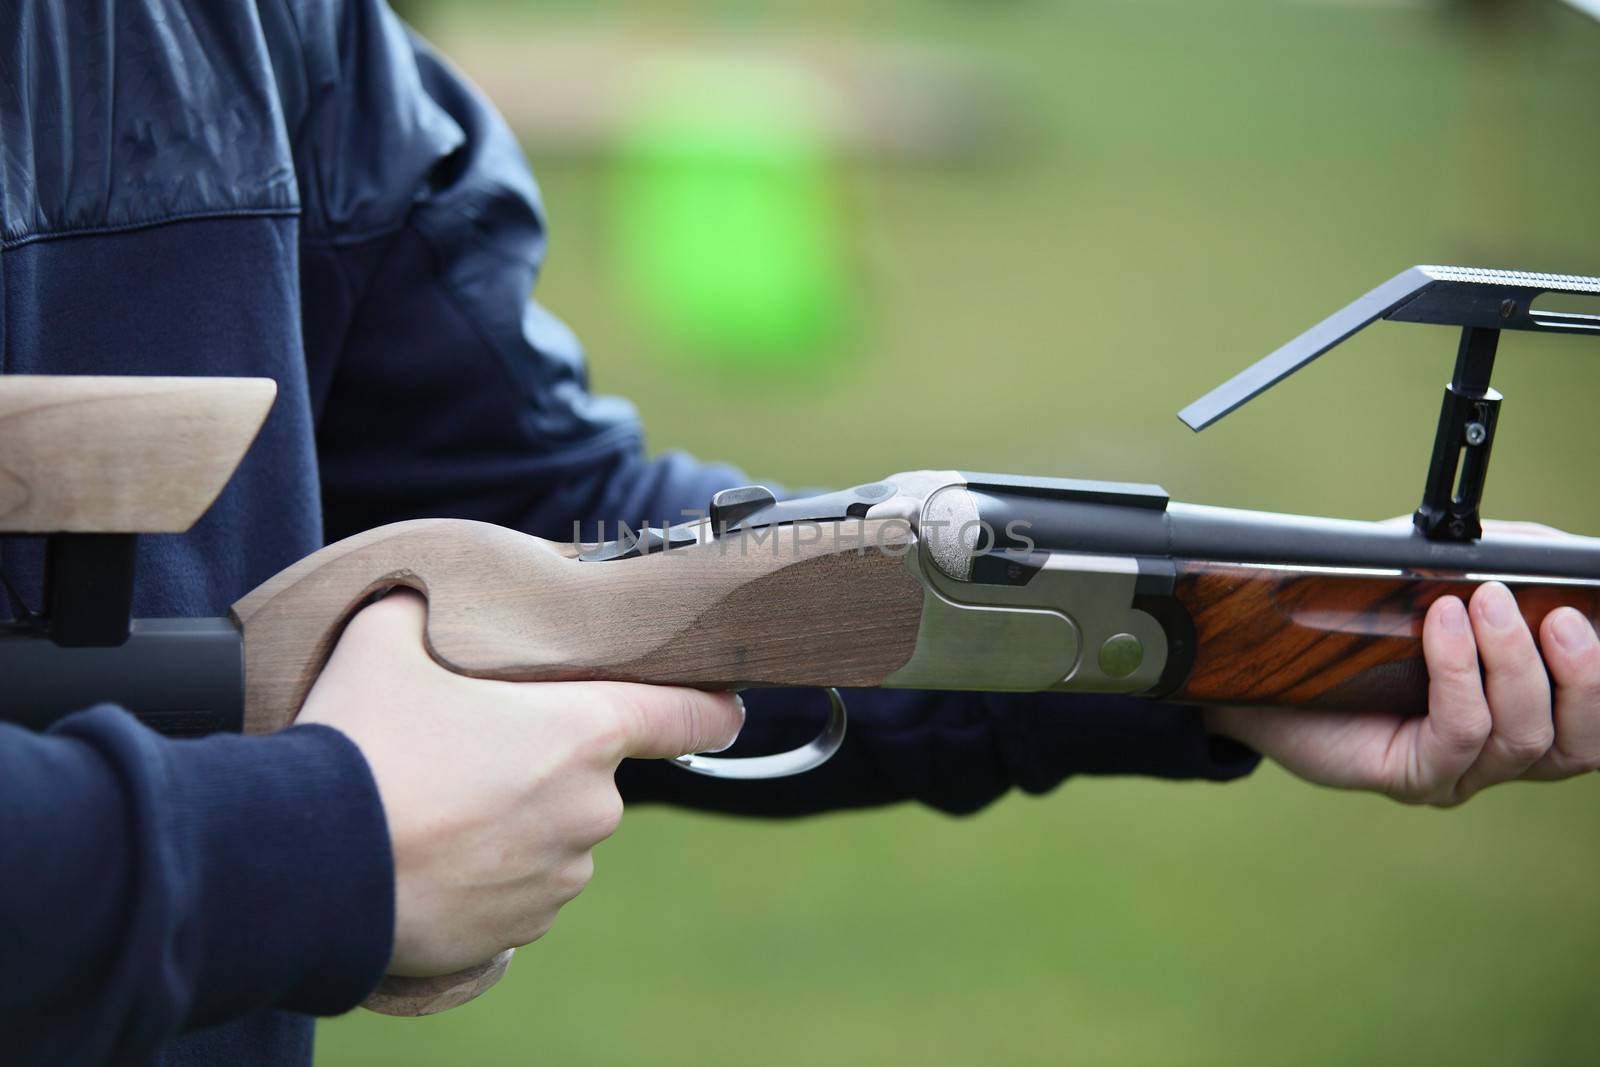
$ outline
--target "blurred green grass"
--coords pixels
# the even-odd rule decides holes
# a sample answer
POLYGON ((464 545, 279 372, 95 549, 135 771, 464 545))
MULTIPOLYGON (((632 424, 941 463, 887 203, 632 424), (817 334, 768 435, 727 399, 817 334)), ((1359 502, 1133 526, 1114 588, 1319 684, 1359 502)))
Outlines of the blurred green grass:
MULTIPOLYGON (((553 218, 552 257, 540 294, 587 339, 596 387, 635 399, 659 448, 684 447, 790 483, 855 483, 901 468, 948 466, 1161 482, 1181 500, 1370 518, 1412 508, 1455 339, 1441 330, 1384 324, 1196 439, 1171 414, 1206 388, 1404 266, 1429 261, 1600 274, 1600 26, 1550 4, 1493 33, 1412 5, 850 2, 523 4, 478 1, 424 12, 447 31, 485 20, 504 33, 607 23, 695 33, 730 17, 746 32, 813 32, 948 44, 991 64, 1006 77, 1028 134, 1020 152, 951 168, 857 161, 840 178, 871 316, 865 333, 816 380, 700 379, 651 354, 651 340, 619 304, 608 254, 606 179, 600 163, 534 158, 553 218)), ((966 821, 909 808, 775 824, 639 809, 598 853, 598 878, 490 997, 437 1018, 406 1022, 357 1013, 321 1026, 319 1064, 1106 1063, 1593 1062, 1590 964, 1600 949, 1600 780, 1504 788, 1445 814, 1307 788, 1269 767, 1228 787, 1079 779, 1048 798, 1011 798, 966 821)), ((1510 335, 1496 376, 1507 401, 1488 491, 1488 511, 1600 534, 1593 459, 1600 352, 1580 340, 1510 335)))

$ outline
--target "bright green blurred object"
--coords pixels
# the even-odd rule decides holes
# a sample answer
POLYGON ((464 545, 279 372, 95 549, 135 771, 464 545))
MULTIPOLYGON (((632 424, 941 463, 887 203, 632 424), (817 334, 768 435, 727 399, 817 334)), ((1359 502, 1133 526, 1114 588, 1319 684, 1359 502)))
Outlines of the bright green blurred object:
POLYGON ((650 331, 675 353, 724 368, 796 373, 833 354, 849 322, 849 287, 823 107, 813 85, 797 72, 702 61, 640 78, 636 98, 643 101, 627 123, 619 147, 615 185, 614 247, 626 297, 650 331))

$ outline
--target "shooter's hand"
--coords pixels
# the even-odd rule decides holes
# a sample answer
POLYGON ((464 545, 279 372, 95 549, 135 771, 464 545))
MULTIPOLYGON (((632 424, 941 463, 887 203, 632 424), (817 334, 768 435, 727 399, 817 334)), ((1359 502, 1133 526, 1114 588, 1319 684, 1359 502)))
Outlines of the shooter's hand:
POLYGON ((460 677, 435 664, 422 646, 426 604, 414 593, 397 591, 354 617, 305 703, 298 721, 324 723, 343 731, 359 746, 373 771, 388 821, 396 872, 396 933, 389 973, 418 976, 451 972, 486 961, 505 949, 533 941, 548 931, 560 907, 577 895, 593 875, 592 848, 615 830, 623 810, 613 775, 623 757, 670 757, 727 747, 743 725, 743 709, 733 696, 682 689, 615 683, 511 683, 460 677))
POLYGON ((1430 677, 1428 714, 1417 718, 1280 709, 1217 708, 1206 711, 1210 731, 1241 741, 1301 777, 1318 784, 1379 792, 1404 802, 1452 807, 1491 785, 1518 779, 1558 780, 1600 768, 1600 641, 1586 616, 1567 606, 1552 612, 1541 622, 1537 644, 1510 591, 1499 582, 1479 586, 1467 608, 1454 596, 1434 602, 1424 622, 1422 642, 1430 677))

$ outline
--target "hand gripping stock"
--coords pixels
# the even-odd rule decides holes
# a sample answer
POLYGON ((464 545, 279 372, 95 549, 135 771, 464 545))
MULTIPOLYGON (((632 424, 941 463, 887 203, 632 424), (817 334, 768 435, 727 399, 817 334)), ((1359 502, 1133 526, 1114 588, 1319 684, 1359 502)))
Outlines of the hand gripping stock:
MULTIPOLYGON (((899 559, 913 537, 901 524, 862 523, 861 539, 747 543, 743 532, 692 546, 598 565, 579 562, 574 545, 560 545, 489 524, 443 519, 404 522, 369 531, 323 549, 266 582, 232 607, 246 648, 244 730, 258 735, 290 725, 348 620, 375 594, 398 586, 416 590, 427 598, 426 649, 441 666, 464 675, 510 681, 611 680, 733 689, 755 686, 875 686, 912 655, 923 602, 923 589, 899 559)), ((499 980, 509 963, 510 951, 478 967, 445 977, 387 977, 366 1006, 385 1014, 414 1015, 443 1011, 474 998, 499 980)))

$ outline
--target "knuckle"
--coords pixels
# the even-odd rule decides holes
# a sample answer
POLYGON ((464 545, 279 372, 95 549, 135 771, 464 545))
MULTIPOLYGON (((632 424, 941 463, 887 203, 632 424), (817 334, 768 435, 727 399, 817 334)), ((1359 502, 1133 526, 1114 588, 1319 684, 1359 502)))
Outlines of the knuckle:
POLYGON ((556 917, 556 909, 542 909, 530 915, 514 930, 512 937, 512 947, 520 947, 533 943, 549 932, 553 925, 556 917))
POLYGON ((1434 796, 1447 787, 1434 778, 1425 778, 1414 765, 1405 771, 1382 780, 1381 791, 1388 799, 1413 808, 1430 804, 1434 796))
POLYGON ((1402 785, 1384 789, 1384 795, 1394 802, 1410 807, 1422 806, 1427 803, 1427 796, 1408 785, 1402 785))
POLYGON ((1486 714, 1479 716, 1474 716, 1464 727, 1461 734, 1462 747, 1474 749, 1481 749, 1488 741, 1493 731, 1493 725, 1492 718, 1486 714))
POLYGON ((1499 742, 1502 751, 1508 758, 1522 764, 1530 764, 1542 757, 1550 750, 1555 741, 1555 731, 1552 723, 1546 722, 1524 733, 1502 735, 1499 742))
POLYGON ((1449 790, 1439 787, 1429 788, 1419 783, 1407 782, 1384 790, 1384 795, 1389 799, 1404 806, 1416 808, 1449 806, 1449 790))
POLYGON ((575 898, 589 885, 594 873, 594 863, 592 853, 586 851, 565 866, 560 875, 557 894, 563 905, 575 898))
POLYGON ((583 836, 591 846, 609 838, 617 831, 624 813, 624 804, 620 795, 613 787, 603 791, 597 800, 593 802, 585 823, 583 836))
POLYGON ((1574 752, 1565 748, 1559 738, 1546 757, 1549 776, 1555 778, 1567 778, 1600 770, 1600 751, 1584 753, 1574 752))
POLYGON ((1415 806, 1444 810, 1458 807, 1467 801, 1474 791, 1466 777, 1460 777, 1436 781, 1425 785, 1419 783, 1409 803, 1415 806))
POLYGON ((1493 733, 1493 720, 1486 707, 1472 713, 1440 720, 1438 730, 1441 739, 1453 750, 1466 752, 1481 750, 1493 733))
POLYGON ((635 736, 635 731, 628 723, 627 714, 605 715, 589 728, 592 732, 591 743, 593 750, 603 758, 618 756, 627 751, 631 738, 635 736))
POLYGON ((583 723, 591 733, 594 744, 604 753, 617 754, 627 751, 633 738, 639 736, 645 720, 636 703, 616 689, 608 689, 602 698, 584 710, 583 723))
POLYGON ((1442 657, 1430 665, 1430 681, 1433 686, 1452 694, 1461 694, 1463 699, 1468 694, 1474 694, 1481 691, 1482 683, 1477 660, 1470 654, 1442 657))

